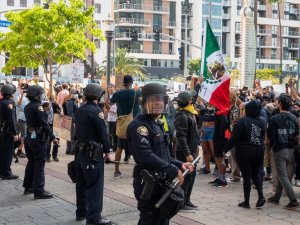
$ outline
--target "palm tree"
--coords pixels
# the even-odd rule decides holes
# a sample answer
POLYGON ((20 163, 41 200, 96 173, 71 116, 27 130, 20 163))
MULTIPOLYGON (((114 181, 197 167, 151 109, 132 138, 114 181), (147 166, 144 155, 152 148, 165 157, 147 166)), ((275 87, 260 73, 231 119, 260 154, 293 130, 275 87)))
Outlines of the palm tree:
MULTIPOLYGON (((116 53, 115 62, 115 70, 116 80, 115 84, 117 88, 122 86, 123 78, 124 76, 129 74, 135 76, 137 76, 143 79, 145 78, 145 74, 144 73, 145 71, 144 66, 142 61, 135 58, 131 56, 129 56, 128 51, 126 48, 119 48, 116 53)), ((106 66, 107 65, 103 66, 102 67, 101 71, 106 71, 106 66)), ((106 64, 106 60, 104 60, 102 64, 106 64)))
POLYGON ((279 32, 280 48, 280 68, 279 66, 280 74, 280 84, 282 84, 282 79, 283 81, 282 74, 282 69, 283 53, 283 47, 282 32, 281 17, 281 13, 280 4, 285 1, 283 0, 268 0, 269 3, 272 4, 274 3, 277 4, 278 10, 278 14, 279 28, 279 32))

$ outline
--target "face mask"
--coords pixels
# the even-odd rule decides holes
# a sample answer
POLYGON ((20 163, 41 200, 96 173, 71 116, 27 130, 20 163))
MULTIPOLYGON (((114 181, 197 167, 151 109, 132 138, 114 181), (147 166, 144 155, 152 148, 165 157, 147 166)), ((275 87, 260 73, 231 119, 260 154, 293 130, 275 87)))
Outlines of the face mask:
POLYGON ((104 103, 105 102, 104 97, 101 97, 99 104, 100 103, 104 103))

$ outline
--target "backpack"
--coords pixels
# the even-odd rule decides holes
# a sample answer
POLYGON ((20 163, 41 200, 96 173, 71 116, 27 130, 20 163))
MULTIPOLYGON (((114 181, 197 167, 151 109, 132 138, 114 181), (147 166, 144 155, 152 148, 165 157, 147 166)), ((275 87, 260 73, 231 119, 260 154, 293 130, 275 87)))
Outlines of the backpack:
POLYGON ((296 148, 298 145, 298 134, 296 134, 296 126, 294 122, 290 119, 290 115, 289 114, 285 114, 284 116, 286 129, 287 129, 288 141, 289 147, 294 148, 296 148))

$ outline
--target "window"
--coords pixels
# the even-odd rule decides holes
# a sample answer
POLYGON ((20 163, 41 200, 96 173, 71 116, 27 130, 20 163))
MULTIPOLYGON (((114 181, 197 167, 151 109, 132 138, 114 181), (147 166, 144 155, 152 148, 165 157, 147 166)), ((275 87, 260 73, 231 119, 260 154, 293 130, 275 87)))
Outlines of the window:
POLYGON ((153 26, 161 27, 160 28, 161 30, 162 22, 162 15, 154 14, 153 17, 153 26))
POLYGON ((143 65, 147 67, 148 63, 147 59, 144 59, 143 61, 143 65))
POLYGON ((289 39, 285 38, 283 40, 283 47, 289 47, 289 39))
POLYGON ((98 28, 101 29, 101 21, 95 20, 96 23, 98 28))
POLYGON ((41 0, 34 0, 34 4, 36 4, 40 5, 41 4, 41 0))
POLYGON ((239 8, 237 11, 237 15, 241 15, 241 10, 239 8))
POLYGON ((27 0, 20 0, 20 7, 27 7, 27 0))
POLYGON ((237 6, 240 7, 242 7, 243 3, 242 4, 242 0, 238 0, 237 2, 237 6))
POLYGON ((101 12, 101 4, 97 3, 95 3, 95 13, 96 13, 100 14, 101 12))
POLYGON ((7 6, 14 6, 14 0, 7 0, 7 6))
POLYGON ((156 59, 151 59, 151 66, 153 67, 157 67, 158 63, 158 60, 156 59))
POLYGON ((153 43, 153 53, 156 54, 160 54, 161 52, 161 43, 153 43))
POLYGON ((272 26, 272 34, 277 34, 277 26, 272 26))
POLYGON ((220 5, 212 5, 211 14, 214 16, 220 16, 221 18, 222 14, 222 6, 220 5))
POLYGON ((167 60, 165 60, 164 63, 164 67, 167 67, 167 60))
POLYGON ((272 6, 272 10, 278 10, 278 4, 277 3, 273 3, 272 6))
POLYGON ((284 14, 284 18, 285 20, 289 20, 290 17, 289 14, 284 14))
POLYGON ((171 67, 174 67, 174 61, 172 59, 170 62, 171 67))
POLYGON ((213 18, 211 19, 212 29, 222 29, 222 19, 213 18))
POLYGON ((277 51, 276 49, 272 49, 271 54, 271 59, 276 59, 276 55, 277 51))
POLYGON ((274 38, 273 36, 272 41, 272 45, 273 47, 277 47, 277 38, 274 38))
POLYGON ((276 12, 272 12, 272 17, 273 19, 277 19, 278 17, 278 13, 276 12))
POLYGON ((290 10, 290 8, 289 3, 284 3, 284 11, 289 12, 290 10))
POLYGON ((240 22, 236 22, 235 25, 235 30, 238 32, 242 31, 241 30, 241 23, 240 22))

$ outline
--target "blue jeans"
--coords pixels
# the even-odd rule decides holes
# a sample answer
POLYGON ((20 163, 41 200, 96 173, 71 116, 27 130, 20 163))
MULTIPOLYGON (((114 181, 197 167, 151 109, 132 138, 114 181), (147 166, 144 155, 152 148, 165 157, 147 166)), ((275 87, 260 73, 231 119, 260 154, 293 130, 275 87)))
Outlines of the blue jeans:
POLYGON ((275 194, 275 198, 279 200, 282 194, 283 188, 284 188, 288 197, 290 201, 296 201, 297 199, 291 183, 291 180, 293 176, 293 169, 295 160, 294 149, 290 149, 286 148, 274 153, 273 154, 275 165, 276 171, 277 169, 278 178, 277 178, 279 182, 277 184, 275 194))

